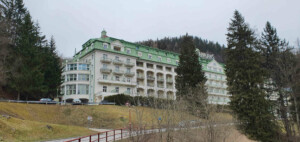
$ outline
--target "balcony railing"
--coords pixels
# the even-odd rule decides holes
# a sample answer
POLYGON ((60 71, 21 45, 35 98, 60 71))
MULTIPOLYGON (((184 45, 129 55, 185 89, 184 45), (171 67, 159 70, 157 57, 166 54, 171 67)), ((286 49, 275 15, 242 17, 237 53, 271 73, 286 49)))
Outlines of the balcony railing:
POLYGON ((157 87, 160 88, 164 88, 164 85, 159 85, 158 83, 157 87))
POLYGON ((132 72, 125 72, 125 75, 128 76, 134 76, 134 73, 132 72))
POLYGON ((167 79, 167 83, 173 83, 173 80, 171 79, 167 79))
POLYGON ((137 79, 144 79, 144 76, 139 74, 137 75, 137 79))
POLYGON ((123 61, 122 61, 118 59, 114 59, 113 62, 114 64, 118 64, 119 65, 123 64, 123 61))
POLYGON ((108 68, 100 68, 100 71, 104 73, 111 73, 112 70, 108 68))
POLYGON ((154 87, 154 84, 147 84, 148 87, 154 87))
POLYGON ((124 73, 122 70, 114 70, 113 73, 116 74, 120 75, 124 73))
POLYGON ((101 62, 110 63, 112 60, 108 58, 104 58, 100 59, 101 62))
POLYGON ((154 80, 156 79, 152 76, 147 76, 147 79, 150 80, 154 80))
POLYGON ((157 80, 159 82, 164 82, 164 78, 160 77, 158 77, 157 80))
POLYGON ((124 62, 125 66, 132 67, 134 66, 134 63, 130 62, 125 62, 125 64, 124 62))

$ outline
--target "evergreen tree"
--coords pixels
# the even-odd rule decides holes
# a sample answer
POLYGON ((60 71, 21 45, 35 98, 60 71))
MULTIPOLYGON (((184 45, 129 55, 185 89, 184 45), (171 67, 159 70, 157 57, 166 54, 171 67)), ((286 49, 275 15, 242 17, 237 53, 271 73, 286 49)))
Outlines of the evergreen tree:
POLYGON ((242 132, 248 135, 252 139, 263 141, 276 141, 277 131, 278 133, 278 127, 274 120, 276 118, 272 115, 270 107, 270 102, 266 98, 265 91, 261 88, 264 84, 264 77, 266 73, 261 67, 262 61, 261 56, 256 47, 256 39, 253 32, 245 22, 241 14, 237 11, 234 11, 234 16, 230 23, 228 30, 227 37, 228 47, 226 50, 226 70, 228 89, 229 93, 233 95, 229 98, 231 99, 230 106, 238 120, 240 122, 238 126, 242 132))
POLYGON ((62 70, 60 59, 57 55, 56 50, 55 39, 54 41, 53 35, 50 40, 48 45, 44 48, 43 57, 43 72, 45 73, 44 76, 44 85, 47 86, 47 91, 45 95, 44 93, 44 97, 53 98, 57 95, 58 95, 58 89, 62 82, 61 78, 62 70))
POLYGON ((197 85, 201 83, 205 83, 206 79, 202 70, 202 67, 199 61, 200 58, 196 52, 196 49, 191 36, 185 35, 187 36, 184 36, 180 44, 180 54, 179 58, 180 58, 178 67, 175 70, 177 74, 176 81, 177 96, 179 99, 182 98, 184 99, 187 94, 189 88, 193 88, 197 86, 197 85))

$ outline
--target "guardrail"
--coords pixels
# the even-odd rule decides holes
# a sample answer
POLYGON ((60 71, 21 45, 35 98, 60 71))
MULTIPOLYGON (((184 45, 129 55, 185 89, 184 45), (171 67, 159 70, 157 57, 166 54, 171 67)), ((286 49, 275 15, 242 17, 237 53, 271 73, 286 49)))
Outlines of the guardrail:
POLYGON ((104 103, 102 102, 98 103, 94 102, 84 103, 75 103, 59 102, 53 101, 49 102, 37 101, 32 101, 16 100, 1 100, 0 98, 0 102, 16 103, 20 103, 33 104, 42 104, 57 105, 115 105, 115 103, 113 102, 104 102, 104 103))

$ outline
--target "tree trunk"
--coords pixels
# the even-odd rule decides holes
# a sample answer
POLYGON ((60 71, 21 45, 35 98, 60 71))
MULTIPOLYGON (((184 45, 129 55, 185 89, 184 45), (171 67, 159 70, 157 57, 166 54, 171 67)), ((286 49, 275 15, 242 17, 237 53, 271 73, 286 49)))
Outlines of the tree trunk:
POLYGON ((20 92, 18 92, 17 100, 19 101, 20 99, 20 92))
POLYGON ((288 140, 289 141, 290 141, 291 133, 291 129, 287 114, 287 109, 285 105, 285 100, 283 95, 281 91, 279 93, 280 108, 281 118, 283 119, 283 123, 286 131, 286 136, 288 140))

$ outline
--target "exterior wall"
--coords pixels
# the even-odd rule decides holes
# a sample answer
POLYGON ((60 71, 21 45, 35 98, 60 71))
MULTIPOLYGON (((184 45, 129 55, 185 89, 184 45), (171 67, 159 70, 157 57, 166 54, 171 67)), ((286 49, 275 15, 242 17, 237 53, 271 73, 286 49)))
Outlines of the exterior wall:
MULTIPOLYGON (((85 73, 89 74, 89 81, 81 82, 83 81, 65 81, 62 85, 63 88, 70 84, 85 84, 89 85, 89 94, 80 95, 76 94, 66 95, 66 88, 64 91, 63 101, 70 98, 79 99, 87 99, 91 102, 100 102, 106 96, 118 94, 127 94, 133 96, 148 96, 171 99, 176 99, 175 79, 176 75, 175 68, 178 66, 179 54, 158 49, 148 47, 109 37, 104 37, 96 39, 92 39, 88 41, 83 45, 83 49, 76 54, 73 59, 73 62, 78 63, 89 63, 89 71, 65 71, 63 75, 74 73, 85 73), (128 67, 131 72, 126 72, 128 67), (106 86, 106 92, 102 87, 106 86), (139 66, 142 62, 143 66, 139 66), (152 68, 148 65, 152 64, 152 68), (127 91, 129 87, 131 91, 127 91), (118 80, 116 76, 120 77, 118 80)), ((216 104, 228 104, 230 95, 226 92, 226 77, 224 73, 224 65, 217 63, 209 54, 202 54, 198 50, 200 56, 199 61, 201 63, 207 79, 206 86, 208 87, 209 99, 208 97, 209 103, 216 104)), ((76 86, 76 93, 78 90, 76 86)))

